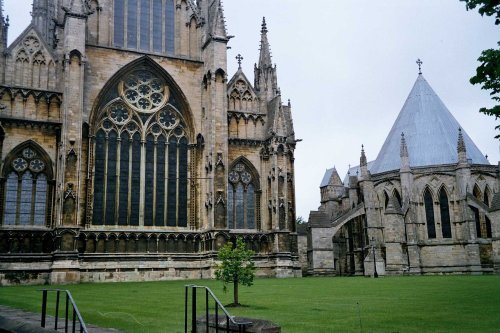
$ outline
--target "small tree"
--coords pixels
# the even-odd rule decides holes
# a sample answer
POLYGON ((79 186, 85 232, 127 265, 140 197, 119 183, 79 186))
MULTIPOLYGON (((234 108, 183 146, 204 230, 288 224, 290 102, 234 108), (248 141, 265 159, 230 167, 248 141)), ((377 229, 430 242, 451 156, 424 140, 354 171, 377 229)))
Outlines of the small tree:
MULTIPOLYGON (((481 89, 490 91, 490 96, 496 104, 490 108, 484 107, 480 109, 480 112, 490 116, 494 116, 497 120, 500 116, 500 48, 497 49, 490 49, 484 50, 478 60, 481 64, 476 70, 476 75, 471 78, 470 81, 473 85, 478 84, 482 86, 481 89)), ((495 17, 495 25, 500 25, 500 0, 459 0, 466 3, 467 10, 478 8, 479 13, 482 15, 491 16, 495 17)), ((494 128, 500 131, 500 125, 498 125, 494 128)), ((500 133, 494 137, 500 140, 500 133)), ((497 45, 500 47, 500 41, 497 45)))
POLYGON ((245 244, 242 239, 238 238, 236 241, 236 246, 231 242, 226 243, 219 251, 218 255, 218 259, 221 260, 221 264, 217 266, 216 272, 215 272, 217 280, 221 280, 223 283, 223 288, 224 292, 227 292, 227 284, 233 283, 233 304, 230 306, 240 306, 238 296, 238 288, 239 284, 252 287, 255 274, 255 266, 253 260, 254 251, 246 249, 245 244))

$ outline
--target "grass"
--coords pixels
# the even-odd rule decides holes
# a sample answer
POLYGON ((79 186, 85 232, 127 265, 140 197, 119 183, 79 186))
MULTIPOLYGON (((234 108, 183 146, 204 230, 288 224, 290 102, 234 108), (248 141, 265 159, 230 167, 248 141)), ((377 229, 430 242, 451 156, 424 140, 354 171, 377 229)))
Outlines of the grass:
MULTIPOLYGON (((388 277, 376 279, 360 278, 257 279, 253 287, 240 287, 240 302, 249 307, 228 309, 232 315, 237 315, 270 320, 281 325, 283 333, 306 332, 440 332, 500 332, 500 276, 428 276, 422 277, 388 277)), ((152 333, 161 332, 183 332, 184 284, 193 283, 209 286, 225 305, 232 302, 232 293, 223 294, 221 282, 209 280, 135 283, 87 284, 63 286, 71 291, 86 322, 105 327, 112 327, 128 332, 152 333)), ((0 304, 40 312, 41 299, 40 286, 0 287, 0 304)))

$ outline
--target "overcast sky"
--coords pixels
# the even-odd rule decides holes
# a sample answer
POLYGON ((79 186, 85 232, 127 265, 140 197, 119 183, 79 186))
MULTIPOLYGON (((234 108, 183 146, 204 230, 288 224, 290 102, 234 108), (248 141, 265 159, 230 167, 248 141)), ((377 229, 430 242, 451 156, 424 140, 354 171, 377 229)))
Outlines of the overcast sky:
MULTIPOLYGON (((231 39, 228 54, 228 71, 231 77, 237 68, 235 57, 239 52, 244 57, 243 69, 249 79, 253 80, 253 65, 258 62, 261 20, 266 16, 273 59, 278 68, 278 80, 284 101, 291 99, 296 137, 302 139, 296 150, 296 186, 297 214, 307 219, 311 210, 316 210, 320 203, 319 185, 326 169, 335 166, 343 179, 349 165, 359 165, 360 147, 364 144, 368 160, 375 159, 391 127, 403 105, 417 77, 418 68, 415 62, 420 57, 423 62, 423 75, 482 152, 488 155, 490 163, 497 164, 500 159, 499 142, 494 140, 496 119, 477 113, 480 107, 493 105, 488 93, 469 83, 469 78, 474 75, 478 57, 483 49, 495 47, 500 35, 491 18, 481 16, 475 11, 466 12, 464 3, 457 0, 361 0, 357 1, 335 0, 250 0, 225 0, 224 4, 228 33, 236 37, 231 39)), ((31 0, 4 0, 6 14, 10 16, 9 43, 15 39, 30 22, 31 0)))

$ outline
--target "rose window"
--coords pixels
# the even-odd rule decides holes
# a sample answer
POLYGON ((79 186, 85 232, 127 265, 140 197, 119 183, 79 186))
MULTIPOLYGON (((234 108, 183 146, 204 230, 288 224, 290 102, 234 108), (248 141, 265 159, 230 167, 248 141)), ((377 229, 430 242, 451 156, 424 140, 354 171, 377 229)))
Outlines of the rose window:
POLYGON ((132 106, 142 112, 152 112, 162 106, 168 98, 168 89, 160 78, 155 77, 150 71, 138 71, 129 75, 129 77, 122 83, 123 95, 125 100, 132 106))

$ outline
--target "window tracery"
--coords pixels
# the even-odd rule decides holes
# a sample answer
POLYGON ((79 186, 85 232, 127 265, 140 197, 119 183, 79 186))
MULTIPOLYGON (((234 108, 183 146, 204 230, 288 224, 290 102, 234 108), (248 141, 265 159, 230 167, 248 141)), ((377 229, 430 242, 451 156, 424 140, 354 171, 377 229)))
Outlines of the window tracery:
POLYGON ((228 229, 256 229, 256 204, 257 200, 256 185, 256 181, 253 175, 243 163, 239 162, 231 170, 228 175, 229 180, 228 185, 228 206, 227 213, 228 229))
POLYGON ((116 85, 119 97, 109 102, 96 119, 94 145, 95 164, 94 171, 94 193, 92 223, 96 225, 187 227, 188 143, 186 123, 180 111, 169 102, 170 96, 169 89, 165 81, 148 70, 140 69, 129 74, 116 85))
POLYGON ((50 171, 46 161, 33 147, 24 145, 24 148, 18 151, 14 150, 12 157, 5 159, 8 161, 4 170, 5 183, 2 184, 3 190, 3 205, 1 214, 4 225, 25 225, 44 226, 46 222, 50 192, 49 180, 50 171))

